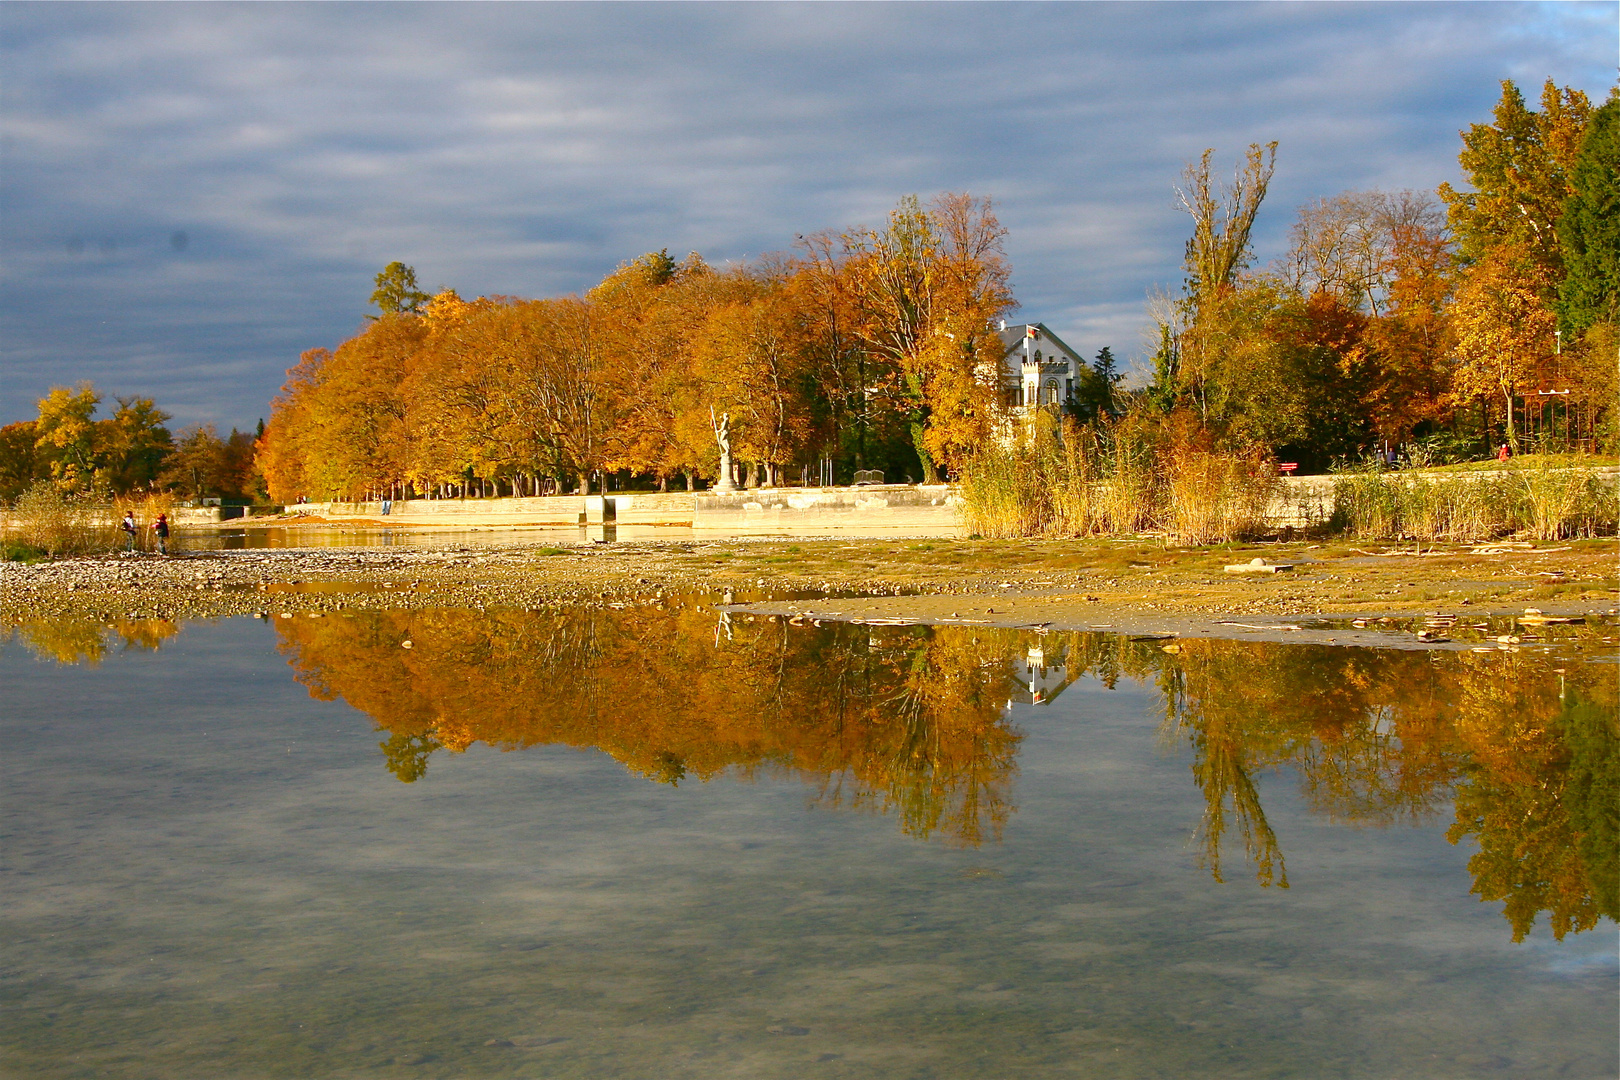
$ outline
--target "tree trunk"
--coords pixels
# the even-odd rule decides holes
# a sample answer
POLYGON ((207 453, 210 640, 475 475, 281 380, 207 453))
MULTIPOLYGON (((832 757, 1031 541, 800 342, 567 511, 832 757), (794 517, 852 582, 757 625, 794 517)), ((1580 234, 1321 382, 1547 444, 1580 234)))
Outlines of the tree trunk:
POLYGON ((684 473, 686 484, 687 492, 695 492, 695 478, 694 473, 690 470, 686 470, 684 473))
POLYGON ((578 474, 578 494, 583 495, 590 495, 590 479, 588 475, 585 471, 581 470, 578 474))

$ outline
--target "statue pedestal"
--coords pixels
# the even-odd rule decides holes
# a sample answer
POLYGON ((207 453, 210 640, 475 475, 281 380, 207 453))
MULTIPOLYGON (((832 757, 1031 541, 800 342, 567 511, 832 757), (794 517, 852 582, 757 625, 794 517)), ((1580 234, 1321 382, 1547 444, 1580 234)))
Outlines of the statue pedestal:
POLYGON ((711 490, 718 492, 730 492, 738 490, 732 476, 733 469, 729 454, 723 454, 720 463, 719 475, 716 482, 711 490))

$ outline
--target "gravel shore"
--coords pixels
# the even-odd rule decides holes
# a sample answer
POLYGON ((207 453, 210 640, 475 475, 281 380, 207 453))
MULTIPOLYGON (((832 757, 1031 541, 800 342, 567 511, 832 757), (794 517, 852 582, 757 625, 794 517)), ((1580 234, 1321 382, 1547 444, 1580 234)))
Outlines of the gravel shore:
MULTIPOLYGON (((1613 540, 1424 550, 1297 544, 1236 545, 1219 549, 1173 549, 1150 538, 1135 541, 923 541, 879 539, 620 543, 522 549, 291 549, 194 552, 174 556, 116 555, 6 564, 0 570, 0 621, 9 626, 47 618, 202 618, 379 608, 484 607, 612 603, 655 593, 708 593, 750 604, 760 614, 819 618, 1254 636, 1267 618, 1421 615, 1439 610, 1510 613, 1532 606, 1557 615, 1609 615, 1620 599, 1613 540), (1236 576, 1223 569, 1256 558, 1294 566, 1285 574, 1236 576)), ((1303 640, 1302 631, 1273 630, 1288 640, 1303 640)))

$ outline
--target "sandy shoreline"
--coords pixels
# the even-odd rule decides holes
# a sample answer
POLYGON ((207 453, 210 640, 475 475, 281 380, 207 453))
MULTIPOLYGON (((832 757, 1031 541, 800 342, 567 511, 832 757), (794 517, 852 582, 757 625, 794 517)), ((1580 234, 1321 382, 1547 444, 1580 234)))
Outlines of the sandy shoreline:
POLYGON ((1369 628, 1305 624, 1325 618, 1521 615, 1527 607, 1564 617, 1609 616, 1620 602, 1613 540, 1404 550, 1385 545, 1277 543, 1202 549, 1167 548, 1153 538, 1130 541, 967 541, 851 538, 814 540, 655 541, 556 547, 420 550, 385 548, 273 549, 196 552, 169 557, 115 555, 7 565, 0 571, 0 619, 7 627, 39 619, 198 618, 384 608, 542 606, 615 603, 662 593, 705 593, 737 614, 796 619, 1100 631, 1132 634, 1420 647, 1468 647, 1464 642, 1430 642, 1369 628), (1295 566, 1287 573, 1236 577, 1222 568, 1257 558, 1295 566))

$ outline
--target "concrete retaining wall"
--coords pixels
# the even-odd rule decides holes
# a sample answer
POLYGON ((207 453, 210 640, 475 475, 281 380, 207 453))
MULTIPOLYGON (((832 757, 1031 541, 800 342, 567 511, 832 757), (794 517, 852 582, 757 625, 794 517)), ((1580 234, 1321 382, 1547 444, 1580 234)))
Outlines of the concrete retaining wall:
POLYGON ((955 536, 963 533, 960 496, 949 486, 878 485, 858 488, 780 488, 721 493, 701 493, 696 497, 693 527, 699 531, 746 535, 851 533, 876 532, 922 536, 955 536))
MULTIPOLYGON (((948 486, 879 485, 866 487, 758 489, 732 492, 618 492, 592 496, 567 495, 524 498, 417 500, 393 502, 389 516, 383 517, 380 503, 313 503, 287 507, 332 520, 373 521, 444 528, 593 525, 689 527, 701 532, 743 535, 809 535, 876 533, 913 536, 961 536, 966 532, 959 492, 948 486)), ((1334 475, 1283 477, 1268 513, 1273 525, 1300 528, 1324 522, 1332 510, 1334 475)), ((1472 472, 1429 473, 1420 471, 1391 474, 1404 481, 1494 477, 1497 469, 1472 472)), ((1612 467, 1597 470, 1600 477, 1613 483, 1618 471, 1612 467)), ((216 516, 220 511, 208 507, 184 513, 216 516)), ((179 518, 176 523, 219 517, 179 518)))
MULTIPOLYGON (((333 520, 377 520, 402 524, 452 527, 479 526, 573 526, 584 523, 593 511, 595 524, 602 521, 604 496, 563 495, 519 498, 418 500, 394 501, 385 517, 380 502, 307 503, 288 507, 288 512, 301 512, 333 520)), ((686 492, 615 492, 604 497, 612 502, 617 522, 624 525, 691 525, 694 495, 686 492)))

